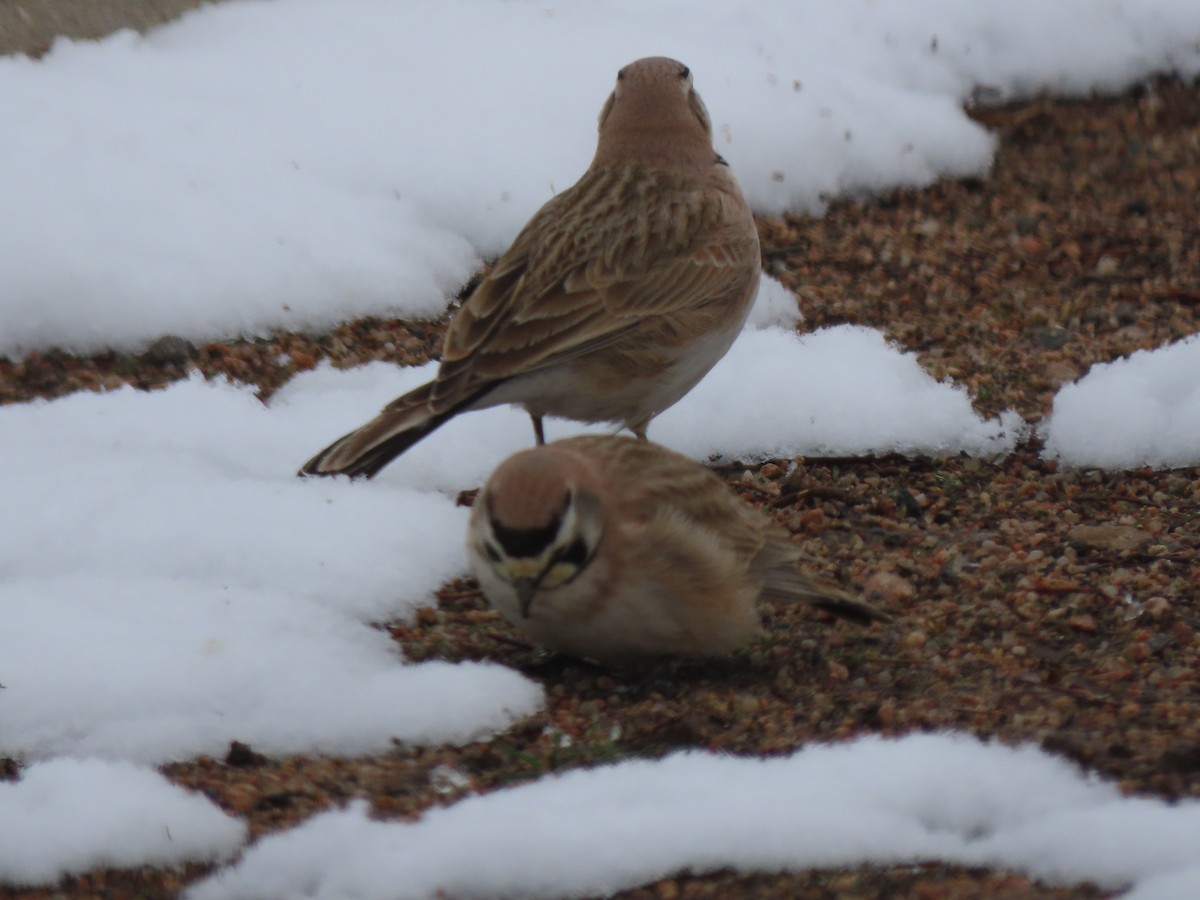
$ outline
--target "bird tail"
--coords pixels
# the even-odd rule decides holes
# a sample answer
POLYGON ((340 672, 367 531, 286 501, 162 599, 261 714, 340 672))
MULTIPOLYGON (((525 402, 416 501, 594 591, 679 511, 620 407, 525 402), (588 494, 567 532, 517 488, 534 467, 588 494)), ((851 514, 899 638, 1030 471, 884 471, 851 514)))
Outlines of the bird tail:
POLYGON ((298 476, 322 476, 347 475, 353 478, 371 478, 394 459, 435 430, 477 398, 473 397, 443 412, 434 412, 431 405, 433 381, 415 389, 390 403, 371 421, 336 440, 303 465, 298 472, 298 476))
POLYGON ((762 595, 767 601, 802 602, 861 625, 869 625, 872 621, 887 622, 893 617, 856 596, 832 584, 810 577, 801 571, 794 565, 777 567, 768 573, 762 595))

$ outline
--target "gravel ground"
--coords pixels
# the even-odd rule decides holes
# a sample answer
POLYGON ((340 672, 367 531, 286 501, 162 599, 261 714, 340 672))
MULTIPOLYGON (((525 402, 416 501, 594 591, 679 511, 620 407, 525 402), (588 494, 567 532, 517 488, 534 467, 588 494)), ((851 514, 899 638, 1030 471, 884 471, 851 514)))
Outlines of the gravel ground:
MULTIPOLYGON (((721 664, 664 663, 642 672, 614 672, 545 656, 524 644, 487 607, 469 580, 445 586, 438 603, 407 623, 380 623, 413 659, 493 659, 521 669, 547 687, 547 709, 490 742, 463 747, 402 747, 374 758, 262 758, 239 746, 228 757, 168 765, 163 772, 248 820, 255 835, 280 830, 351 797, 368 796, 378 816, 407 818, 462 796, 435 792, 430 774, 446 764, 468 775, 470 793, 533 779, 554 770, 693 746, 746 754, 781 754, 812 741, 838 740, 861 734, 953 729, 1007 741, 1034 741, 1114 780, 1131 793, 1171 798, 1200 796, 1200 470, 1106 472, 1065 469, 1041 460, 1036 440, 1004 459, 781 459, 723 470, 734 489, 806 540, 823 573, 860 587, 898 621, 865 632, 801 607, 769 610, 768 637, 746 654, 721 664)), ((1091 365, 1200 331, 1200 86, 1165 80, 1116 99, 1031 102, 977 114, 1003 141, 991 176, 833 203, 825 217, 762 220, 766 268, 799 294, 810 328, 847 322, 875 326, 917 353, 930 373, 968 385, 982 415, 1012 407, 1034 422, 1047 413, 1055 390, 1091 365)), ((351 322, 326 335, 283 334, 267 339, 200 346, 165 340, 144 355, 77 358, 54 352, 0 360, 0 403, 128 384, 150 389, 178 379, 192 368, 257 384, 263 396, 324 357, 348 366, 375 358, 420 363, 438 350, 441 324, 370 319, 351 322)), ((635 898, 783 897, 1105 897, 1090 885, 1055 890, 1009 873, 929 865, 762 876, 721 873, 668 879, 624 894, 635 898)), ((3 898, 171 896, 205 869, 97 873, 67 880, 54 891, 0 891, 3 898)), ((762 385, 785 402, 792 385, 762 385)))

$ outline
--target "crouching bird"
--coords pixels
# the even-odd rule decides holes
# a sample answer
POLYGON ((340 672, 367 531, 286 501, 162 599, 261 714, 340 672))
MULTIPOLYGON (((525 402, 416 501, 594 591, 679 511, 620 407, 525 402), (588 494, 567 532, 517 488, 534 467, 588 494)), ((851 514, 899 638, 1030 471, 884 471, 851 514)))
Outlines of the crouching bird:
POLYGON ((440 366, 434 380, 389 403, 376 418, 325 448, 302 467, 299 474, 371 477, 401 453, 459 413, 504 404, 522 405, 532 418, 538 445, 543 443, 542 418, 548 415, 589 422, 616 422, 643 438, 650 420, 685 396, 727 351, 747 318, 760 279, 761 263, 756 225, 727 163, 713 150, 711 122, 686 66, 674 60, 658 57, 639 60, 623 68, 600 114, 598 145, 591 165, 576 184, 551 199, 534 216, 454 315, 446 334, 440 366))
POLYGON ((890 620, 890 616, 849 593, 811 577, 802 570, 803 553, 785 530, 737 497, 717 475, 693 461, 653 443, 620 436, 579 436, 522 451, 506 459, 492 474, 478 496, 469 522, 468 547, 471 566, 489 602, 506 620, 542 646, 573 656, 618 665, 665 655, 704 657, 727 655, 753 641, 761 632, 759 601, 800 601, 862 624, 890 620))

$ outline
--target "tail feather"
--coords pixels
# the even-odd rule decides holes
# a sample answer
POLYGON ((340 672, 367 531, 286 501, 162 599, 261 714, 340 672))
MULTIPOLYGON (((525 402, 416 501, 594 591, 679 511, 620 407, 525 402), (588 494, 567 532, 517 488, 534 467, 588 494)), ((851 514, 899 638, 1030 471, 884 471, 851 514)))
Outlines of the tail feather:
POLYGON ((834 585, 814 579, 792 566, 775 569, 769 573, 763 591, 764 599, 785 602, 803 602, 839 617, 864 626, 876 621, 883 622, 891 621, 892 617, 856 596, 834 585))
POLYGON ((479 398, 477 394, 443 412, 433 412, 430 406, 433 382, 421 386, 390 403, 371 421, 335 441, 303 465, 298 472, 298 476, 323 476, 346 475, 352 478, 371 478, 394 459, 479 398))

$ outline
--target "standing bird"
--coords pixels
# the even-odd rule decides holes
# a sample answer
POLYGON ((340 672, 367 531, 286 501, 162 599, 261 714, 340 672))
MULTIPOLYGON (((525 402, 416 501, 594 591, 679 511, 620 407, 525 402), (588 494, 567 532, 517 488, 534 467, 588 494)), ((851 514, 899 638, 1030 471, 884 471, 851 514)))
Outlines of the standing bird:
POLYGON ((436 379, 389 403, 375 419, 331 444, 303 466, 299 474, 371 477, 393 459, 458 413, 509 403, 523 406, 532 418, 538 444, 544 443, 542 418, 551 415, 589 422, 618 422, 643 439, 650 420, 682 398, 726 352, 744 325, 757 289, 761 265, 758 236, 751 213, 725 160, 713 150, 710 120, 686 66, 670 58, 642 58, 622 69, 600 114, 598 146, 592 164, 576 184, 543 205, 456 313, 447 332, 436 379))
POLYGON ((581 436, 522 451, 508 458, 493 473, 475 501, 468 534, 468 555, 484 594, 505 619, 539 644, 572 656, 614 665, 665 655, 705 657, 727 655, 761 634, 757 600, 805 602, 863 624, 891 617, 839 588, 818 582, 801 571, 804 554, 785 531, 739 498, 710 470, 657 444, 618 436, 581 436))

